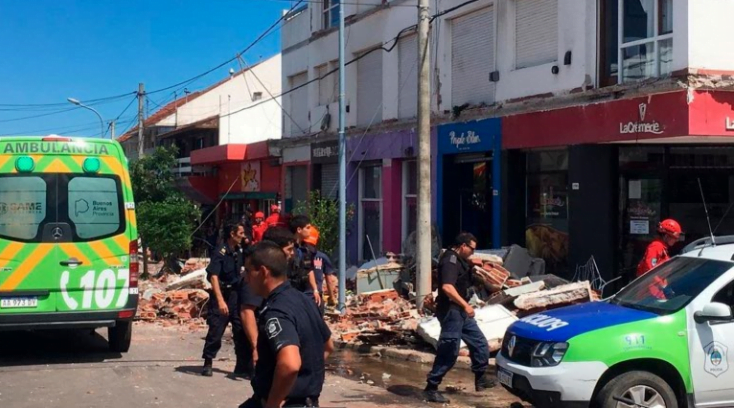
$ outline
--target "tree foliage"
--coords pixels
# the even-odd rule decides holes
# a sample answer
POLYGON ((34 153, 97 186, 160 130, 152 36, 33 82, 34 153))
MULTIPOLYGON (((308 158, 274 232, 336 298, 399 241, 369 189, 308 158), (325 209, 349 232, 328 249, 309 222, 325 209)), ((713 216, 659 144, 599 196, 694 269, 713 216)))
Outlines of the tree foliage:
MULTIPOLYGON (((339 206, 338 201, 327 198, 321 197, 319 191, 310 191, 307 202, 299 202, 293 212, 296 214, 303 214, 309 216, 311 222, 318 230, 320 235, 318 244, 319 250, 325 253, 335 262, 337 261, 337 252, 339 241, 339 206)), ((354 215, 354 205, 350 204, 347 207, 347 224, 351 221, 354 215)))
POLYGON ((176 165, 176 147, 169 148, 159 147, 151 154, 143 157, 131 163, 130 172, 136 203, 139 232, 145 246, 165 257, 190 249, 192 243, 191 236, 200 214, 199 209, 178 190, 175 185, 175 177, 172 170, 176 165))
POLYGON ((140 233, 149 247, 165 257, 189 249, 192 244, 192 234, 193 228, 200 214, 198 209, 191 202, 184 200, 168 200, 160 202, 143 202, 138 206, 137 213, 140 220, 139 227, 140 233))

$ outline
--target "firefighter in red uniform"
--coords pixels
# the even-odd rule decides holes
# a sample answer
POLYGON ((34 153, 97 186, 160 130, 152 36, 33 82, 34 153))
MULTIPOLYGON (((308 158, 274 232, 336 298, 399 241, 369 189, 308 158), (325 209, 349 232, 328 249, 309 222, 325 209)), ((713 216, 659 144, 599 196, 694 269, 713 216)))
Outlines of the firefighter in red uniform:
POLYGON ((259 211, 254 214, 255 222, 252 227, 253 233, 253 242, 254 244, 262 241, 264 234, 268 227, 268 224, 264 220, 264 213, 259 211))
MULTIPOLYGON (((666 262, 669 258, 668 249, 672 247, 679 239, 682 233, 681 225, 673 219, 665 219, 659 223, 658 230, 659 236, 651 242, 647 248, 644 256, 637 268, 636 276, 639 277, 647 273, 656 266, 666 262)), ((666 291, 668 284, 667 280, 657 276, 649 288, 649 292, 658 299, 665 299, 668 297, 666 291)))
POLYGON ((273 204, 270 209, 271 213, 265 221, 268 227, 285 227, 286 225, 284 217, 281 213, 281 208, 277 204, 273 204))

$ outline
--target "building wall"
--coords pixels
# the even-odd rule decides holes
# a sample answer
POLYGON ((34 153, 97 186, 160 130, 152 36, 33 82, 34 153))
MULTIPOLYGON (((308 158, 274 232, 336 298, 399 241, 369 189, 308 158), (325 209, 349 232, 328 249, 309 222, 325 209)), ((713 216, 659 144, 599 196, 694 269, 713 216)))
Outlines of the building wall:
MULTIPOLYGON (((443 16, 435 22, 432 37, 432 110, 438 114, 464 102, 452 101, 452 29, 455 19, 490 8, 495 22, 492 31, 495 53, 488 57, 497 62, 494 67, 478 73, 475 80, 480 84, 489 82, 489 75, 494 70, 498 70, 500 78, 495 87, 495 95, 487 98, 486 103, 497 102, 534 95, 565 92, 593 83, 596 69, 596 35, 588 35, 596 29, 596 5, 592 2, 581 0, 559 0, 555 19, 556 61, 516 69, 516 14, 515 1, 480 0, 443 16), (562 65, 566 51, 572 51, 572 65, 562 65), (558 74, 553 74, 551 70, 554 65, 560 66, 558 74)), ((410 7, 399 7, 407 2, 395 1, 396 7, 371 10, 361 15, 355 15, 356 22, 347 25, 345 39, 347 61, 376 46, 383 44, 386 49, 395 46, 391 52, 377 51, 382 53, 382 106, 357 106, 358 94, 358 63, 352 63, 345 68, 346 80, 347 126, 358 126, 357 113, 368 109, 367 116, 376 116, 383 121, 411 118, 405 114, 399 115, 399 103, 413 104, 416 99, 402 95, 403 89, 415 90, 416 63, 406 75, 407 64, 401 64, 401 54, 408 44, 395 45, 395 37, 403 30, 416 24, 416 10, 410 7)), ((320 30, 321 4, 310 3, 311 32, 307 34, 304 12, 285 23, 282 37, 284 90, 289 90, 290 78, 305 72, 312 81, 336 66, 332 64, 338 59, 338 33, 334 30, 320 30), (325 65, 329 68, 321 71, 317 68, 325 65), (310 34, 315 36, 298 38, 310 34)), ((329 105, 319 100, 319 80, 308 84, 308 106, 312 133, 319 130, 324 113, 328 110, 332 117, 328 129, 334 131, 337 127, 337 109, 336 98, 329 105)), ((287 117, 284 121, 284 137, 302 134, 287 117)), ((441 11, 462 5, 462 0, 443 0, 438 7, 441 11)), ((346 10, 347 17, 361 7, 347 4, 346 10)), ((284 97, 284 107, 287 112, 292 112, 288 99, 284 97)), ((323 80, 336 84, 336 73, 323 80)), ((548 31, 539 30, 529 37, 546 35, 548 31)), ((403 38, 415 35, 412 31, 405 31, 403 38)))
MULTIPOLYGON (((177 112, 160 121, 156 126, 184 126, 214 116, 219 116, 219 145, 237 143, 244 144, 279 138, 281 134, 281 120, 280 97, 272 99, 270 94, 278 96, 281 92, 281 55, 279 54, 256 65, 250 70, 246 71, 215 85, 197 98, 179 107, 177 112), (254 100, 255 93, 260 93, 260 100, 254 100)), ((240 72, 240 64, 233 62, 233 68, 240 72)))
POLYGON ((735 3, 730 0, 700 0, 696 1, 675 1, 675 7, 688 8, 688 66, 692 68, 719 71, 733 71, 734 67, 735 31, 732 21, 735 10, 735 3))

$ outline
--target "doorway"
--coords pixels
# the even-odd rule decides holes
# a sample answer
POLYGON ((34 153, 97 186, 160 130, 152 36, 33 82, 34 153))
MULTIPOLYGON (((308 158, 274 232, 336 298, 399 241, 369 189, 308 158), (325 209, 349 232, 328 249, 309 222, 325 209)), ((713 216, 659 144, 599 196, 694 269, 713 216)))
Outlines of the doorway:
POLYGON ((480 154, 470 154, 450 155, 444 156, 443 191, 443 242, 451 243, 459 232, 470 232, 478 239, 477 248, 493 248, 492 235, 492 158, 488 152, 480 154))

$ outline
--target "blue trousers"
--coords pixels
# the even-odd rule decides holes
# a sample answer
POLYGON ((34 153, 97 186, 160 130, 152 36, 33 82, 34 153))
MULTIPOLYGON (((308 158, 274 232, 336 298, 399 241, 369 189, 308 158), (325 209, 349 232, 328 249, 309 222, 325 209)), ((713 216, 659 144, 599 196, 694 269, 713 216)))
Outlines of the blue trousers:
POLYGON ((438 343, 436 357, 431 371, 427 377, 427 383, 431 386, 439 386, 447 372, 451 370, 458 358, 461 341, 465 341, 470 353, 472 371, 478 376, 484 374, 488 366, 488 361, 490 356, 488 343, 474 318, 468 317, 466 313, 455 308, 451 308, 448 312, 438 315, 441 327, 441 332, 438 343))

